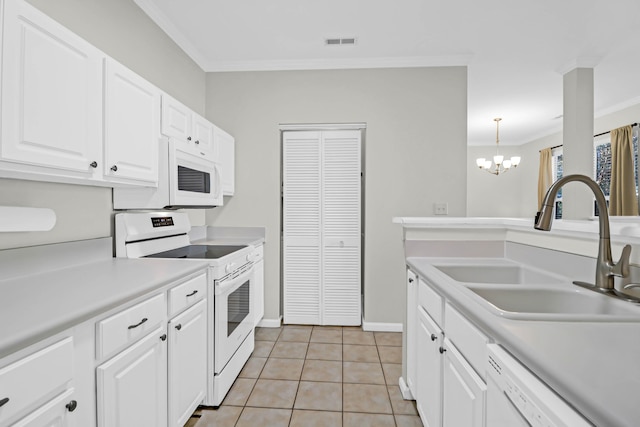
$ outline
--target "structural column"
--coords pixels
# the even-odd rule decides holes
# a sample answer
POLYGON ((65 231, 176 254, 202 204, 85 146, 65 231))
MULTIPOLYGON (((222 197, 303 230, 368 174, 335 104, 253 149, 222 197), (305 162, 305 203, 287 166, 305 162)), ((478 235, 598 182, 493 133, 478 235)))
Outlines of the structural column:
MULTIPOLYGON (((594 75, 593 68, 575 68, 563 75, 563 172, 564 176, 571 174, 593 175, 593 154, 594 114, 594 75)), ((584 219, 593 216, 593 196, 590 190, 584 185, 569 184, 563 188, 563 219, 584 219)))

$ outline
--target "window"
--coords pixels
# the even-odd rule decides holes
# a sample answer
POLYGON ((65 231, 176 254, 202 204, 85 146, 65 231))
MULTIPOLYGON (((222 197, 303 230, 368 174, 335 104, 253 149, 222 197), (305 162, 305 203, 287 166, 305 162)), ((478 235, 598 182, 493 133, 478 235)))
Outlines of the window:
MULTIPOLYGON (((598 183, 604 194, 608 205, 610 193, 611 175, 611 145, 609 133, 603 138, 595 140, 594 145, 594 170, 593 174, 594 180, 598 183)), ((633 147, 635 171, 635 186, 636 194, 638 194, 638 136, 637 131, 634 131, 632 139, 633 147)), ((597 207, 594 200, 594 215, 598 217, 599 213, 597 207)))
MULTIPOLYGON (((554 182, 563 176, 563 152, 562 147, 552 150, 552 173, 554 182)), ((558 192, 556 197, 555 206, 555 219, 558 219, 562 218, 562 187, 558 192)))

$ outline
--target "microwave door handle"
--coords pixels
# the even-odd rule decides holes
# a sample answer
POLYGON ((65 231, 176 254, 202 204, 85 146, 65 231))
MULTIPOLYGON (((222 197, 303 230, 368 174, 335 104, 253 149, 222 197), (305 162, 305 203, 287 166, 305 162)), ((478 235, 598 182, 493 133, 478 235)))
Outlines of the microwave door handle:
POLYGON ((215 197, 217 200, 220 196, 222 190, 221 187, 221 174, 217 164, 214 164, 214 168, 216 185, 216 190, 215 197))

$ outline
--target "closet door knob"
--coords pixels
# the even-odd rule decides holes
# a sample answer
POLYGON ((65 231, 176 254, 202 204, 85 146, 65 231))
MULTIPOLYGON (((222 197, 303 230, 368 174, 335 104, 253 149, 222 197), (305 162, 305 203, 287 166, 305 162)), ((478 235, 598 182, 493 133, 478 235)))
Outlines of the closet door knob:
POLYGON ((182 325, 180 324, 179 324, 175 326, 175 329, 179 331, 182 329, 182 325))
POLYGON ((96 161, 94 161, 90 163, 90 166, 93 168, 97 168, 98 164, 96 161))
POLYGON ((115 172, 119 169, 118 168, 116 165, 113 165, 110 169, 115 172))
POLYGON ((188 141, 191 141, 192 139, 191 135, 190 137, 189 135, 187 138, 188 141))
POLYGON ((200 142, 201 141, 197 140, 196 139, 195 144, 200 144, 200 142))
POLYGON ((437 335, 435 334, 431 334, 431 337, 430 337, 432 341, 435 341, 437 339, 437 335))

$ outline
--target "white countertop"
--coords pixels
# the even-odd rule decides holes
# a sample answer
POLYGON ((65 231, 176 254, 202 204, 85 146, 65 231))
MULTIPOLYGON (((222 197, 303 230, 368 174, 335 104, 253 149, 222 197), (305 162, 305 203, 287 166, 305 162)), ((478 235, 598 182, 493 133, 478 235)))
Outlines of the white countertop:
POLYGON ((408 265, 429 283, 489 336, 504 347, 594 424, 603 427, 625 426, 629 427, 638 425, 640 417, 640 323, 590 322, 556 322, 506 319, 491 313, 461 289, 459 284, 432 266, 433 258, 407 258, 408 265))
POLYGON ((50 256, 43 252, 41 247, 3 251, 0 258, 0 358, 108 310, 161 288, 181 278, 206 269, 207 261, 184 262, 167 259, 129 259, 89 256, 77 253, 75 264, 64 268, 42 267, 56 250, 56 245, 51 245, 50 256), (20 260, 28 259, 33 268, 19 274, 7 264, 17 252, 20 260), (87 262, 81 262, 84 256, 87 262))

